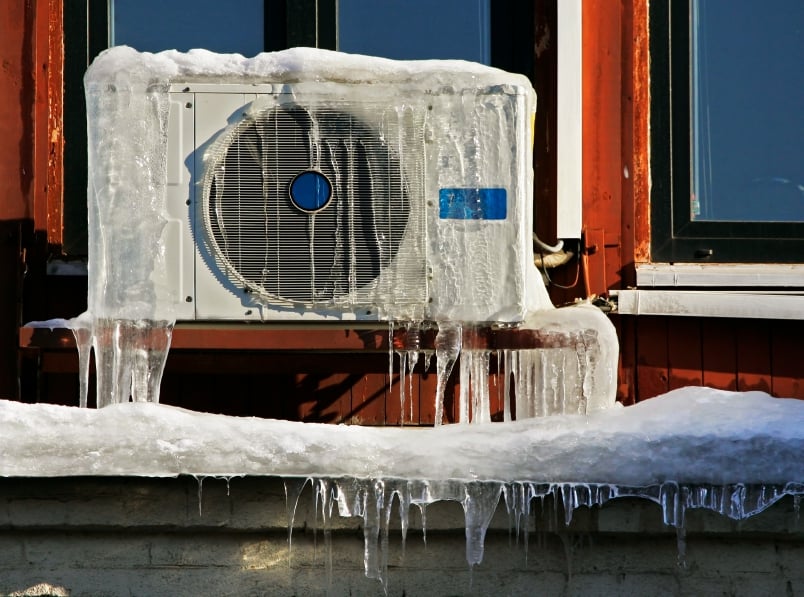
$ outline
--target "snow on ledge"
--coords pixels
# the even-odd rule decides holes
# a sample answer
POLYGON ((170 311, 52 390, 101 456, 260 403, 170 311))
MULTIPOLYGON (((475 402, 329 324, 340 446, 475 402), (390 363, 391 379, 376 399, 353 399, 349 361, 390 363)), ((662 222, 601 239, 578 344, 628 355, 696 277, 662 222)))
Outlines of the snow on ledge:
POLYGON ((779 484, 804 482, 804 401, 773 398, 762 392, 735 393, 690 386, 627 408, 617 408, 588 415, 556 416, 504 423, 441 426, 437 428, 385 428, 304 423, 206 414, 153 403, 125 403, 97 410, 41 404, 32 405, 0 400, 0 436, 4 441, 0 458, 0 477, 119 476, 171 477, 183 474, 201 476, 317 476, 397 479, 605 483, 615 485, 647 486, 665 482, 727 484, 779 484))

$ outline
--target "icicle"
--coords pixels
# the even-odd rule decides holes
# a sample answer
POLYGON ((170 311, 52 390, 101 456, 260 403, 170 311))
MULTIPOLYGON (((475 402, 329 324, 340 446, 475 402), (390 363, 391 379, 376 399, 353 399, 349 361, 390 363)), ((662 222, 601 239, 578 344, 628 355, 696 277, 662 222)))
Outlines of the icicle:
MULTIPOLYGON (((379 580, 388 593, 389 535, 395 496, 398 501, 402 538, 402 552, 404 557, 410 505, 416 505, 421 513, 423 543, 427 547, 426 510, 428 505, 438 501, 450 500, 460 502, 464 508, 467 563, 471 568, 483 561, 485 534, 503 494, 509 519, 509 533, 513 532, 518 545, 521 537, 527 565, 533 499, 540 499, 546 529, 566 538, 561 529, 570 526, 575 509, 598 507, 617 497, 632 496, 660 503, 664 523, 677 529, 679 566, 684 566, 686 550, 684 516, 687 508, 705 508, 739 520, 763 510, 786 495, 794 496, 796 505, 804 491, 804 485, 791 483, 785 486, 703 485, 681 485, 671 482, 645 487, 616 486, 607 484, 503 482, 447 480, 396 480, 345 478, 332 480, 312 479, 315 502, 315 533, 320 513, 325 540, 327 575, 331 584, 332 563, 331 520, 335 503, 341 517, 360 517, 363 523, 364 543, 364 570, 367 577, 379 580), (559 501, 564 508, 563 522, 558 521, 559 501)), ((289 566, 292 531, 298 499, 308 479, 285 479, 288 534, 289 566)), ((200 507, 202 478, 198 478, 200 507)), ((568 543, 569 548, 568 556, 572 556, 572 545, 568 543)))
POLYGON ((413 387, 413 371, 420 357, 421 343, 421 334, 420 330, 421 322, 417 321, 411 321, 404 324, 404 331, 397 338, 394 334, 392 329, 389 333, 389 341, 393 346, 394 351, 399 360, 400 419, 403 425, 405 421, 406 403, 410 402, 408 417, 411 422, 414 418, 413 387))
POLYGON ((378 479, 367 487, 364 493, 363 515, 364 547, 364 564, 366 577, 382 580, 382 568, 379 556, 379 538, 381 530, 381 515, 384 504, 384 483, 378 479))
POLYGON ((422 537, 424 545, 426 551, 427 545, 427 535, 426 512, 427 504, 421 503, 416 505, 419 507, 421 517, 422 525, 422 537))
MULTIPOLYGON (((413 384, 413 375, 414 369, 419 360, 421 347, 421 339, 420 322, 416 321, 411 321, 406 324, 403 345, 405 353, 407 365, 407 394, 410 403, 409 412, 409 419, 412 423, 414 419, 413 384)), ((401 402, 402 421, 404 419, 404 401, 401 402)))
POLYGON ((561 495, 564 512, 564 521, 566 526, 570 526, 574 511, 577 506, 575 487, 567 484, 563 484, 560 491, 561 495))
POLYGON ((465 515, 466 555, 468 564, 472 566, 482 563, 485 535, 497 506, 502 489, 502 483, 484 482, 472 482, 465 485, 465 497, 462 503, 465 515))
POLYGON ((291 564, 292 550, 292 533, 295 521, 296 512, 300 496, 304 488, 308 482, 312 482, 312 480, 307 478, 286 478, 283 483, 285 492, 286 506, 286 516, 288 531, 288 567, 290 568, 291 564))
POLYGON ((512 368, 512 357, 513 351, 505 349, 507 350, 502 351, 503 365, 503 371, 504 375, 502 387, 503 395, 503 402, 504 422, 510 422, 513 415, 511 405, 511 380, 513 375, 512 368))
POLYGON ((481 424, 486 423, 491 423, 490 400, 489 390, 490 364, 490 352, 483 350, 481 351, 473 351, 471 362, 471 389, 473 397, 472 400, 472 422, 481 424))
POLYGON ((161 380, 164 370, 172 337, 173 322, 167 321, 139 321, 134 323, 132 330, 134 346, 134 366, 132 372, 132 399, 136 402, 159 402, 161 380))
POLYGON ((525 527, 527 531, 527 518, 529 514, 530 495, 526 499, 525 485, 522 483, 512 483, 503 485, 503 494, 509 518, 509 543, 512 530, 517 544, 519 543, 523 520, 525 521, 525 527))
MULTIPOLYGON (((389 363, 388 372, 388 388, 389 394, 393 385, 394 365, 395 352, 394 335, 394 323, 393 319, 389 319, 388 324, 388 359, 389 363)), ((404 411, 402 407, 402 413, 399 418, 402 418, 404 411)), ((400 394, 403 395, 403 390, 400 388, 400 394)), ((401 377, 400 382, 401 384, 401 377)))
POLYGON ((414 423, 414 410, 413 387, 414 376, 413 373, 414 368, 418 359, 418 352, 409 352, 407 356, 410 368, 408 378, 409 413, 409 420, 414 423), (413 360, 415 354, 415 360, 413 360))
POLYGON ((551 372, 549 356, 552 349, 541 349, 543 350, 533 351, 533 359, 532 364, 534 380, 538 388, 537 392, 540 398, 538 405, 536 405, 535 410, 540 416, 547 416, 555 413, 553 405, 549 400, 548 390, 551 386, 550 372, 551 372))
POLYGON ((115 388, 115 357, 114 322, 110 320, 97 320, 93 326, 93 348, 96 366, 96 403, 99 408, 114 404, 115 388))
POLYGON ((113 330, 114 386, 112 396, 112 404, 118 404, 128 402, 130 398, 132 385, 133 345, 131 322, 127 321, 115 321, 113 330))
POLYGON ((380 566, 380 579, 386 594, 388 591, 389 540, 390 519, 393 507, 394 497, 398 492, 394 490, 386 491, 386 487, 383 487, 383 492, 382 505, 382 511, 383 515, 381 519, 381 534, 380 551, 381 555, 380 566))
POLYGON ((198 509, 199 517, 203 516, 202 515, 202 494, 203 482, 206 476, 197 475, 193 475, 197 482, 197 491, 198 509))
POLYGON ((679 486, 674 483, 663 483, 660 490, 659 502, 662 508, 663 518, 664 525, 679 527, 684 525, 684 504, 681 497, 679 486))
POLYGON ((437 372, 437 384, 435 402, 435 426, 443 424, 444 408, 444 399, 449 376, 461 351, 462 343, 462 328, 459 323, 451 322, 440 322, 435 340, 435 348, 437 372))
POLYGON ((407 375, 407 352, 399 351, 397 353, 399 360, 399 381, 398 379, 400 402, 400 424, 404 426, 406 397, 407 375))
POLYGON ((406 539, 409 526, 409 513, 411 502, 410 481, 404 481, 404 491, 398 490, 395 492, 399 501, 399 510, 402 545, 402 560, 405 561, 406 545, 406 539))
POLYGON ((72 327, 72 331, 75 339, 78 352, 79 364, 79 405, 82 409, 87 407, 90 363, 90 358, 92 346, 92 330, 79 324, 79 327, 72 327))

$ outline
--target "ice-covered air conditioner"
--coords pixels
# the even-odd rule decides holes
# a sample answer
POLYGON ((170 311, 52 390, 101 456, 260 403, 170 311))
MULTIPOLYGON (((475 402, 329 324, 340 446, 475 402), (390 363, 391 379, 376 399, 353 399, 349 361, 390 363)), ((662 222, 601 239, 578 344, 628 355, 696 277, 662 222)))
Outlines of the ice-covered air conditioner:
POLYGON ((99 316, 109 318, 203 320, 311 320, 338 319, 519 322, 529 309, 550 304, 532 262, 532 132, 536 98, 527 78, 481 65, 458 61, 396 61, 308 49, 295 49, 248 58, 200 51, 147 54, 119 46, 98 57, 85 77, 90 127, 90 302, 99 316))
POLYGON ((172 83, 168 124, 168 203, 173 233, 165 248, 169 267, 175 267, 176 296, 181 296, 178 318, 212 320, 358 318, 449 319, 469 321, 519 321, 527 308, 527 284, 535 283, 530 259, 531 209, 531 142, 532 90, 511 84, 474 87, 445 86, 429 89, 394 83, 358 84, 319 82, 245 85, 172 83))

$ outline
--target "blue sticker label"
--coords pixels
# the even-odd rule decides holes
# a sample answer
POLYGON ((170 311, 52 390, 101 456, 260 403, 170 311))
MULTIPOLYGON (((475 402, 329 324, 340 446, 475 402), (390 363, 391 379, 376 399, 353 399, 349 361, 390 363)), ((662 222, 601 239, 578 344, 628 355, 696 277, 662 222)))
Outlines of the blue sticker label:
POLYGON ((507 196, 505 188, 442 188, 439 192, 439 219, 484 220, 505 220, 507 216, 507 196))

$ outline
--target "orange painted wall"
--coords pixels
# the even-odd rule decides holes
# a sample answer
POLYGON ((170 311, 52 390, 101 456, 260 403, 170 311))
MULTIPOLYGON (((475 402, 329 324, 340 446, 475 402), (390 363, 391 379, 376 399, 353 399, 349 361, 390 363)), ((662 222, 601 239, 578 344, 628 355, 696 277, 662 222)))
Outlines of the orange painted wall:
POLYGON ((34 88, 34 78, 32 70, 31 10, 27 3, 3 0, 0 10, 0 84, 0 183, 0 220, 22 219, 31 216, 30 200, 33 177, 32 117, 34 88))

